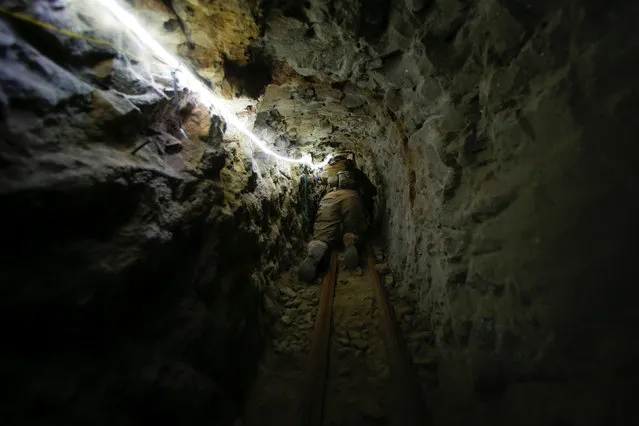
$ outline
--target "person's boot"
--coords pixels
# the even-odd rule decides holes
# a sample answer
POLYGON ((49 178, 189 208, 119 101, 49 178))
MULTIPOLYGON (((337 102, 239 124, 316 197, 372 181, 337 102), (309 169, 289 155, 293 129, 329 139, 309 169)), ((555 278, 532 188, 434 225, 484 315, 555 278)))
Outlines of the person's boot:
POLYGON ((344 246, 345 246, 344 264, 347 269, 352 270, 358 267, 359 263, 359 254, 357 248, 357 243, 358 239, 356 235, 351 233, 346 233, 343 237, 344 246))
POLYGON ((307 247, 307 256, 300 265, 298 271, 299 278, 304 281, 311 283, 315 279, 317 271, 317 267, 328 248, 328 244, 318 240, 312 240, 307 247))

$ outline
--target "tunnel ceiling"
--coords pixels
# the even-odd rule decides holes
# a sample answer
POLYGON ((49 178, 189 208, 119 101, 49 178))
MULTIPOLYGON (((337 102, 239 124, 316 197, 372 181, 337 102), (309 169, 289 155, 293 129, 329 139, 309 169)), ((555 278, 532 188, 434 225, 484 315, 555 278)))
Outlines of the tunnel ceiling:
POLYGON ((404 3, 385 0, 368 1, 363 8, 363 1, 339 1, 317 0, 303 2, 283 0, 268 1, 236 0, 209 2, 190 0, 134 0, 134 4, 142 19, 163 44, 186 60, 227 98, 240 97, 247 98, 247 105, 252 104, 251 99, 259 99, 255 127, 256 133, 277 146, 280 151, 289 151, 296 147, 319 154, 342 148, 364 149, 358 142, 374 140, 385 129, 376 118, 378 113, 387 114, 379 105, 389 91, 404 89, 416 90, 415 65, 402 63, 402 50, 411 49, 404 15, 411 15, 427 7, 415 1, 412 10, 406 9, 404 3), (388 21, 389 14, 396 19, 396 25, 388 21))

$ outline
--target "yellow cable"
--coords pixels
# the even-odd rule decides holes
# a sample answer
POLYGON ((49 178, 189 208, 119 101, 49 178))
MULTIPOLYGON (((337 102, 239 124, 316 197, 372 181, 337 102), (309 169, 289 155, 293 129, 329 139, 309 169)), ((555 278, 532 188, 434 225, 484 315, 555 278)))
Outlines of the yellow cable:
MULTIPOLYGON (((57 27, 51 24, 46 23, 28 15, 11 11, 3 7, 0 7, 0 12, 4 13, 15 18, 64 35, 68 37, 85 40, 91 43, 108 46, 123 54, 139 62, 143 61, 137 56, 129 52, 123 50, 119 48, 112 43, 105 40, 97 39, 85 36, 81 34, 73 32, 69 30, 57 27)), ((161 64, 163 65, 168 67, 168 64, 161 64)), ((155 59, 159 61, 156 57, 155 59)))

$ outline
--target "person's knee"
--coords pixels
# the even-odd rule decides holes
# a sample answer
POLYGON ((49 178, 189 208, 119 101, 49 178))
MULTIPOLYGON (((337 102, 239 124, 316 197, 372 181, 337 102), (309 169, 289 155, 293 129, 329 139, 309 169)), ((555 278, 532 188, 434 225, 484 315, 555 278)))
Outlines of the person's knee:
POLYGON ((307 249, 308 251, 308 255, 312 258, 317 261, 321 260, 328 248, 328 243, 324 241, 320 240, 312 240, 308 245, 307 249))

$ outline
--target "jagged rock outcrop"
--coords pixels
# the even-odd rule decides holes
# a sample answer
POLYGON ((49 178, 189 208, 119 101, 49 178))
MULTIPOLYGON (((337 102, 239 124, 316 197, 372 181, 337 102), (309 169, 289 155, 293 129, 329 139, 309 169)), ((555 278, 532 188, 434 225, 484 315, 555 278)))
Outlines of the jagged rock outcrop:
MULTIPOLYGON (((302 223, 297 210, 298 172, 266 161, 252 161, 245 142, 227 130, 224 121, 202 109, 194 95, 181 91, 181 116, 190 139, 181 138, 174 109, 172 81, 164 74, 151 77, 147 65, 118 54, 113 48, 43 32, 39 28, 5 16, 0 21, 0 100, 1 104, 0 179, 0 219, 6 228, 0 246, 1 303, 3 350, 0 359, 3 394, 1 415, 3 424, 149 424, 153 422, 228 424, 241 412, 242 399, 254 377, 270 323, 264 295, 278 293, 272 281, 301 252, 302 223)), ((49 2, 35 2, 27 12, 41 20, 88 35, 88 29, 73 9, 49 2)), ((107 31, 99 36, 115 42, 107 31)))

